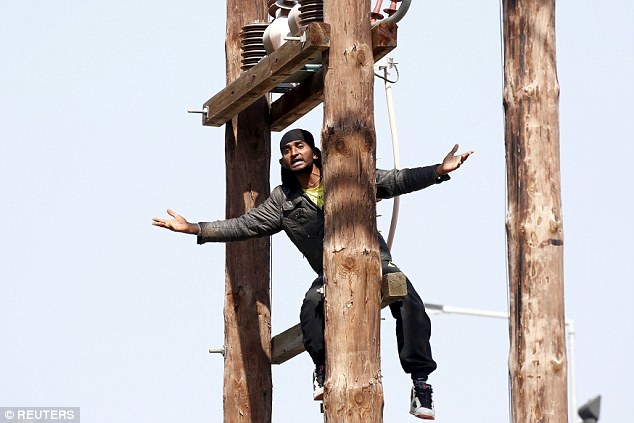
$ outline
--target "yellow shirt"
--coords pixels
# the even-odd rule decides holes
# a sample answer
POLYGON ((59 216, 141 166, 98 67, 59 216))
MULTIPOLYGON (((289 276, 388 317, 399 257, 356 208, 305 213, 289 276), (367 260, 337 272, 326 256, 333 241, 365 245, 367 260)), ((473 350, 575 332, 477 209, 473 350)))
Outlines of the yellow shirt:
POLYGON ((324 189, 323 184, 321 181, 318 186, 313 188, 303 189, 304 193, 309 197, 311 201, 321 209, 323 209, 324 203, 324 189))

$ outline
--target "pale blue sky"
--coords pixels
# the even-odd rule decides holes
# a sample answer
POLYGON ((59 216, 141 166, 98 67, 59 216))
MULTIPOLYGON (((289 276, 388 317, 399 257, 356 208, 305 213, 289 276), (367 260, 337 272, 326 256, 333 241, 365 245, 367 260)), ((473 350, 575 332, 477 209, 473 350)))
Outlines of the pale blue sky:
MULTIPOLYGON (((203 127, 197 115, 187 115, 224 86, 225 2, 71 1, 0 1, 0 190, 2 201, 0 288, 0 406, 80 406, 84 422, 219 422, 222 415, 222 358, 206 351, 223 343, 224 245, 196 246, 194 238, 153 228, 149 221, 170 206, 192 220, 212 220, 224 217, 224 128, 203 127)), ((498 1, 415 2, 399 28, 399 46, 393 53, 402 77, 393 89, 404 168, 438 162, 454 143, 477 152, 449 183, 404 197, 393 256, 427 302, 494 311, 506 311, 505 171, 503 131, 500 14, 498 1)), ((567 318, 576 322, 577 403, 602 394, 602 422, 631 421, 629 386, 633 375, 634 335, 629 304, 634 296, 632 207, 634 198, 629 160, 634 154, 632 113, 634 52, 634 3, 624 0, 578 0, 557 3, 557 56, 560 87, 561 161, 567 318)), ((439 367, 430 380, 434 387, 438 422, 508 423, 508 332, 505 320, 434 314, 432 344, 439 367)), ((273 238, 273 333, 297 324, 300 302, 314 275, 283 234, 273 238)), ((322 422, 318 406, 311 399, 311 362, 305 354, 274 369, 274 422, 322 422)), ((408 414, 409 380, 397 363, 391 315, 383 313, 384 422, 414 421, 408 414)), ((376 80, 376 120, 379 167, 392 167, 383 83, 376 80)), ((296 124, 318 133, 323 113, 319 107, 296 124)), ((391 202, 380 203, 380 229, 388 230, 391 202)), ((273 147, 272 185, 279 183, 276 151, 273 147)))

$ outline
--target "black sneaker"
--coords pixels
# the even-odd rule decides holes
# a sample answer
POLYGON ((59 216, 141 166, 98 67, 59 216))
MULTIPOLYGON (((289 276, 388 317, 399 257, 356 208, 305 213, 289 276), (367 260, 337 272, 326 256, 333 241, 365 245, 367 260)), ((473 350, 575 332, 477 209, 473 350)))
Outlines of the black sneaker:
POLYGON ((313 374, 313 397, 315 401, 319 401, 323 400, 324 387, 325 375, 325 365, 318 365, 315 370, 313 374))
POLYGON ((427 384, 426 381, 420 380, 414 380, 411 392, 410 413, 411 414, 421 419, 431 420, 435 420, 435 413, 433 405, 432 394, 433 391, 431 385, 427 384))

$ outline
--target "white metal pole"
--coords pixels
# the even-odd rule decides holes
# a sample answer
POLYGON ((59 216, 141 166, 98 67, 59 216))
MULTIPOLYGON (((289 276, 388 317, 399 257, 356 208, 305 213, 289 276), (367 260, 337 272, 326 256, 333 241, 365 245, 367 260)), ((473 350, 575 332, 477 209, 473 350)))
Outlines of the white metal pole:
POLYGON ((572 423, 582 422, 578 416, 577 411, 576 388, 576 379, 575 356, 576 353, 575 348, 575 341, 576 335, 573 320, 566 320, 566 327, 568 342, 568 354, 569 376, 569 396, 570 400, 569 421, 572 423))
MULTIPOLYGON (((577 416, 576 381, 575 354, 575 339, 576 335, 573 320, 566 320, 565 325, 567 337, 568 357, 569 387, 569 391, 568 395, 570 408, 569 413, 569 423, 578 423, 582 421, 577 416)), ((464 308, 429 303, 425 303, 425 308, 431 314, 437 313, 450 314, 458 314, 484 317, 509 319, 508 312, 501 312, 464 308)))

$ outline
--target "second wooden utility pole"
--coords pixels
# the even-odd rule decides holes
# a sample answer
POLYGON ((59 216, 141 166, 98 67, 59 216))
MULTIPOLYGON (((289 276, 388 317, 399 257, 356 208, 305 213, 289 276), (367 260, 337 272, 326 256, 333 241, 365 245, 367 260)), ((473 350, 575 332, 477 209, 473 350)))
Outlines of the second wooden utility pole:
MULTIPOLYGON (((271 392, 272 388, 270 354, 271 335, 270 328, 270 243, 269 238, 258 238, 252 240, 228 243, 226 247, 225 316, 225 358, 223 400, 224 422, 239 423, 270 423, 272 405, 271 392)), ((226 185, 226 218, 238 217, 263 202, 269 196, 270 144, 269 106, 266 98, 262 97, 251 106, 227 123, 225 135, 226 185)), ((267 18, 267 0, 246 1, 242 0, 227 0, 227 30, 226 47, 227 85, 240 75, 241 54, 240 31, 246 25, 258 20, 264 23, 267 18)))
POLYGON ((324 253, 326 341, 325 421, 336 423, 382 423, 383 391, 380 373, 380 308, 381 268, 376 226, 375 171, 376 137, 374 123, 373 87, 374 81, 374 64, 369 14, 370 6, 369 0, 354 0, 343 2, 325 0, 324 5, 324 16, 331 29, 330 50, 324 65, 326 69, 324 84, 324 123, 321 136, 324 155, 325 213, 324 253))
POLYGON ((559 122, 558 109, 559 89, 556 72, 555 35, 555 0, 504 0, 504 97, 508 203, 507 212, 507 233, 510 293, 510 349, 509 366, 511 389, 512 420, 516 423, 563 423, 567 421, 567 365, 565 335, 563 265, 563 234, 560 185, 559 122))

